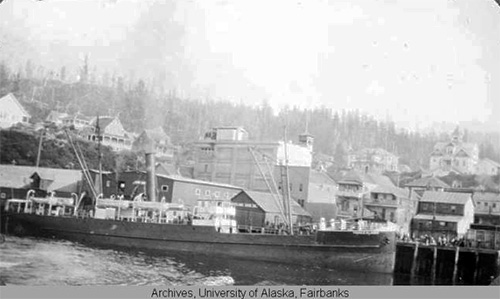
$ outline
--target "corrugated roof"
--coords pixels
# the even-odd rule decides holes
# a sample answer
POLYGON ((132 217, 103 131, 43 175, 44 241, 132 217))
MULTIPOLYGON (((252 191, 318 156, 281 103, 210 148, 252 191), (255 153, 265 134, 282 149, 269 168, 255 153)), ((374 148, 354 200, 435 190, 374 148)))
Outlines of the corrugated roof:
MULTIPOLYGON (((280 209, 276 200, 271 193, 264 192, 250 191, 241 191, 246 193, 253 201, 267 213, 280 213, 280 209)), ((300 215, 307 216, 311 217, 311 215, 301 207, 298 203, 293 200, 291 200, 292 213, 295 215, 300 215)))
POLYGON ((413 219, 420 220, 430 220, 448 222, 458 222, 462 220, 463 218, 463 216, 459 216, 441 215, 436 215, 420 214, 416 214, 413 219))
POLYGON ((467 193, 444 192, 432 191, 425 191, 421 199, 420 198, 420 202, 430 202, 443 203, 447 203, 454 204, 452 203, 461 204, 465 204, 470 198, 471 200, 471 195, 467 193))
POLYGON ((405 185, 408 187, 424 187, 424 188, 428 187, 449 188, 450 186, 441 180, 435 177, 431 176, 432 177, 425 177, 412 181, 405 185))

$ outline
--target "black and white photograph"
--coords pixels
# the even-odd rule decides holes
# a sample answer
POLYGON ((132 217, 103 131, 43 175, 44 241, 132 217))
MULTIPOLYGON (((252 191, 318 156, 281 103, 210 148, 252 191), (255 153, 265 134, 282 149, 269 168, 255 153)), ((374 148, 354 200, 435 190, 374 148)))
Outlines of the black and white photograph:
POLYGON ((143 298, 356 298, 356 286, 399 286, 480 287, 487 291, 500 283, 500 4, 492 0, 0 0, 0 291, 9 287, 152 287, 143 298))

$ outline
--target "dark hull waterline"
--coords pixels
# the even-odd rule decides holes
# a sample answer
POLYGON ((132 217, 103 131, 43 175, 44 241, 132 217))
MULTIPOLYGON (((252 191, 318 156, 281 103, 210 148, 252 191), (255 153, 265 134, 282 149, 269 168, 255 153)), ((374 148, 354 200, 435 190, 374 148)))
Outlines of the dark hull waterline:
POLYGON ((220 233, 210 226, 196 226, 181 224, 162 224, 88 218, 81 218, 15 213, 3 214, 4 222, 4 229, 8 233, 30 235, 40 237, 55 237, 97 246, 116 247, 163 252, 181 252, 208 255, 229 256, 237 258, 332 268, 339 270, 345 269, 369 272, 392 273, 394 269, 396 241, 394 232, 369 233, 353 231, 320 231, 315 235, 280 235, 240 233, 234 234, 220 233))

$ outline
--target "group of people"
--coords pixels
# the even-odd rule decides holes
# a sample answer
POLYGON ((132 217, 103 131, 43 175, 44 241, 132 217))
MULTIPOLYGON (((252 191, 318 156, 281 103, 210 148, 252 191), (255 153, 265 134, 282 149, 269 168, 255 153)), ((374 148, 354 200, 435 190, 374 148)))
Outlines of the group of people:
POLYGON ((412 238, 407 234, 405 234, 400 237, 401 242, 416 242, 427 245, 448 246, 455 246, 464 247, 468 245, 466 241, 463 237, 457 238, 459 237, 448 238, 444 235, 438 236, 437 241, 432 235, 425 234, 419 237, 412 238))

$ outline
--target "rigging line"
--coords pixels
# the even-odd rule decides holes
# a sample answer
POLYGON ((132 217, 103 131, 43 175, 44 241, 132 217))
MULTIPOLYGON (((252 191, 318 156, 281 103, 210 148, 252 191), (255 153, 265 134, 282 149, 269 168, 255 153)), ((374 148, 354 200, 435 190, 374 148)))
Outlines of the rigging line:
MULTIPOLYGON (((288 218, 286 217, 284 212, 280 204, 279 203, 280 200, 278 196, 278 199, 277 196, 273 191, 258 161, 253 151, 252 147, 247 148, 249 149, 261 175, 263 177, 264 181, 275 201, 276 201, 282 217, 283 217, 283 221, 288 225, 288 218)), ((272 177, 272 172, 271 175, 272 177)))
POLYGON ((75 153, 76 157, 82 168, 82 171, 89 184, 89 186, 94 197, 97 197, 97 193, 94 188, 92 182, 92 181, 88 172, 88 169, 87 172, 81 159, 82 159, 79 155, 77 150, 69 133, 66 129, 65 131, 66 135, 75 153))

